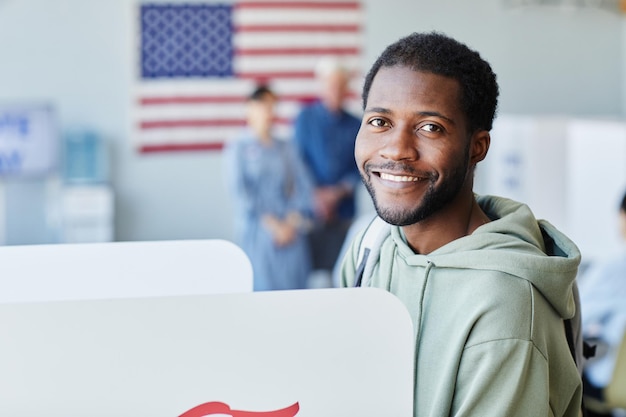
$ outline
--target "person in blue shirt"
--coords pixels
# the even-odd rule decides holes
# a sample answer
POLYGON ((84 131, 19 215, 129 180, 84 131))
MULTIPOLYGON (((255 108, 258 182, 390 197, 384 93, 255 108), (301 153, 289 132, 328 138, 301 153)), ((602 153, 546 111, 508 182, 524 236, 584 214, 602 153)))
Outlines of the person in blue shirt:
POLYGON ((272 132, 276 95, 266 86, 260 86, 250 95, 247 105, 247 127, 237 139, 227 145, 224 155, 225 178, 234 198, 235 208, 235 228, 236 242, 250 258, 253 270, 255 291, 296 289, 305 288, 310 270, 310 253, 307 236, 312 216, 312 183, 305 168, 293 147, 291 142, 275 138, 272 132))
MULTIPOLYGON (((604 401, 604 389, 611 380, 618 350, 626 329, 626 250, 622 250, 621 254, 609 260, 592 264, 581 278, 579 288, 582 313, 582 319, 583 337, 598 345, 598 354, 585 364, 583 377, 585 394, 604 401)), ((620 235, 626 240, 626 193, 622 199, 619 212, 620 235)), ((589 413, 590 416, 600 416, 604 414, 589 413)))
POLYGON ((309 237, 312 251, 313 270, 326 272, 330 286, 330 275, 341 249, 344 239, 356 212, 355 189, 360 183, 360 177, 354 158, 354 142, 362 121, 344 108, 345 99, 347 95, 350 72, 339 60, 327 58, 320 61, 316 69, 316 76, 321 88, 319 99, 303 108, 296 118, 294 124, 294 141, 301 157, 313 178, 314 190, 315 223, 309 237))

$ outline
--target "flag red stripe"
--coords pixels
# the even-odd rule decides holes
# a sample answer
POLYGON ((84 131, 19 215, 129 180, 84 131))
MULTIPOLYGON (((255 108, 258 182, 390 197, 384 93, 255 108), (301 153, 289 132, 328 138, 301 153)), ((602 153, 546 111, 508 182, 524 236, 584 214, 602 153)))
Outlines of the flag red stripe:
POLYGON ((176 128, 199 127, 220 127, 243 126, 246 124, 245 120, 239 118, 237 119, 203 119, 171 120, 161 120, 145 121, 141 122, 139 126, 143 130, 157 129, 176 128))
POLYGON ((234 28, 234 32, 330 32, 335 33, 340 32, 357 33, 361 30, 360 25, 352 24, 347 24, 343 25, 339 24, 319 25, 309 25, 305 24, 297 25, 291 25, 287 24, 279 25, 254 25, 239 25, 234 28))
POLYGON ((277 72, 240 72, 236 73, 236 78, 247 79, 264 80, 276 78, 282 78, 289 79, 300 78, 309 79, 315 77, 314 71, 284 71, 280 72, 276 71, 277 72))
POLYGON ((331 2, 311 1, 303 1, 281 2, 277 1, 255 2, 240 1, 234 5, 234 9, 268 9, 272 8, 289 9, 330 9, 335 10, 339 9, 348 10, 356 10, 360 9, 360 4, 356 2, 345 2, 335 1, 331 2))
POLYGON ((355 47, 331 47, 329 48, 240 48, 235 50, 235 55, 246 55, 250 56, 269 55, 357 55, 360 53, 360 49, 355 47))
POLYGON ((175 141, 171 141, 164 144, 156 145, 143 145, 139 147, 139 153, 144 153, 176 152, 189 151, 218 151, 223 149, 224 145, 224 141, 218 142, 188 143, 175 143, 175 141))
MULTIPOLYGON (((243 118, 225 118, 219 119, 188 119, 166 120, 158 120, 144 121, 139 124, 140 129, 144 130, 157 129, 178 128, 201 127, 242 127, 246 125, 246 120, 243 118)), ((288 124, 292 122, 288 119, 282 118, 275 118, 273 123, 280 124, 288 124)))
MULTIPOLYGON (((246 102, 246 97, 242 95, 233 95, 231 96, 160 96, 144 97, 139 100, 139 104, 143 106, 182 104, 234 104, 246 102)), ((278 100, 283 101, 303 103, 312 101, 316 99, 316 95, 298 94, 285 94, 283 95, 278 95, 278 100)), ((347 95, 348 98, 358 98, 358 93, 350 91, 347 95)))
POLYGON ((241 103, 245 102, 246 98, 243 96, 164 96, 160 97, 147 97, 139 99, 139 104, 143 106, 158 105, 181 104, 211 104, 216 103, 220 104, 241 103))
MULTIPOLYGON (((158 97, 154 97, 147 97, 140 99, 139 103, 144 106, 178 104, 223 104, 242 103, 246 101, 246 96, 166 96, 158 97)), ((315 99, 315 95, 279 95, 277 100, 283 101, 308 102, 315 99)))

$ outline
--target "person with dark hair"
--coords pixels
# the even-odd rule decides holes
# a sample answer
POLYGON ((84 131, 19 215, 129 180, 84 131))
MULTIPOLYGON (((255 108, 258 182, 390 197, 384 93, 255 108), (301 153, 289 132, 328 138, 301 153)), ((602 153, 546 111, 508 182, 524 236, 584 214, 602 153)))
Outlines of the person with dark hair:
POLYGON ((262 85, 255 89, 249 97, 247 105, 247 127, 238 138, 227 145, 224 155, 225 178, 235 200, 235 229, 236 241, 250 259, 253 269, 255 290, 280 290, 305 288, 310 270, 310 257, 307 236, 312 216, 312 183, 306 170, 290 142, 274 138, 272 129, 276 96, 267 86, 262 85))
POLYGON ((314 181, 314 195, 315 221, 309 236, 312 252, 313 268, 317 275, 326 281, 325 286, 329 286, 331 282, 331 272, 336 262, 347 232, 354 218, 356 210, 355 188, 361 182, 354 160, 354 143, 361 121, 344 108, 351 73, 341 60, 328 57, 320 60, 316 67, 316 78, 320 85, 320 96, 318 100, 304 107, 294 120, 294 141, 299 153, 314 181))
MULTIPOLYGON (((604 390, 611 380, 615 366, 618 352, 626 331, 626 253, 623 249, 620 254, 605 260, 593 262, 589 268, 582 276, 580 282, 580 288, 581 305, 584 313, 582 320, 583 337, 599 347, 597 356, 585 364, 583 379, 585 386, 585 395, 600 401, 605 402, 604 390)), ((622 240, 626 242, 626 195, 624 193, 618 211, 619 234, 622 240)), ((603 414, 595 412, 589 416, 610 416, 611 413, 603 414)))
POLYGON ((499 89, 492 67, 474 50, 442 33, 413 33, 386 47, 365 78, 363 90, 364 113, 355 146, 356 163, 379 217, 387 223, 388 232, 373 251, 361 251, 369 227, 357 235, 343 261, 341 272, 342 286, 371 286, 392 292, 405 304, 413 320, 415 339, 414 415, 434 417, 461 416, 499 417, 526 416, 578 416, 581 410, 582 386, 579 372, 568 343, 563 321, 575 315, 574 285, 581 256, 575 244, 547 221, 537 220, 528 206, 502 197, 477 195, 473 192, 474 168, 486 157, 491 141, 490 132, 496 112, 499 89), (367 261, 375 253, 374 262, 367 261))

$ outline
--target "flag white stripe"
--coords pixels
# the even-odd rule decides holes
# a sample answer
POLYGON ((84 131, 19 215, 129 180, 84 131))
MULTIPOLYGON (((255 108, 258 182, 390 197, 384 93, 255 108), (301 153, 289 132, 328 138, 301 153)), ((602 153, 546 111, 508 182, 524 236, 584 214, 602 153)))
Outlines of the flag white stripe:
MULTIPOLYGON (((245 103, 210 104, 192 104, 164 105, 142 106, 138 113, 141 119, 145 121, 164 120, 214 119, 230 119, 239 118, 243 119, 245 116, 245 103)), ((276 113, 279 117, 292 118, 296 115, 301 108, 301 104, 294 102, 278 102, 276 108, 276 113)))
MULTIPOLYGON (((236 138, 242 133, 242 128, 238 127, 217 127, 209 129, 189 128, 177 128, 162 130, 157 130, 145 131, 142 135, 142 144, 147 145, 158 145, 166 143, 192 143, 221 142, 236 138)), ((293 129, 289 126, 279 126, 274 127, 274 134, 279 138, 289 140, 292 138, 293 129)))
POLYGON ((279 24, 300 25, 323 24, 358 25, 362 24, 362 15, 360 10, 331 10, 309 9, 296 9, 282 10, 278 9, 236 8, 233 17, 233 23, 236 27, 239 25, 268 25, 279 24))
MULTIPOLYGON (((245 118, 245 102, 237 104, 191 104, 161 105, 143 106, 137 110, 137 114, 142 121, 161 121, 182 120, 239 119, 245 118)), ((297 115, 303 104, 296 102, 282 102, 278 101, 276 109, 276 114, 278 118, 291 120, 297 115)), ((346 101, 346 106, 354 107, 360 105, 358 98, 346 101)))
POLYGON ((164 79, 154 80, 137 85, 136 91, 139 96, 155 95, 160 96, 170 95, 175 96, 181 95, 185 96, 192 95, 240 95, 244 96, 250 93, 256 84, 254 80, 244 79, 222 78, 213 78, 209 79, 185 79, 177 80, 175 84, 170 80, 164 79))
POLYGON ((261 48, 310 47, 325 47, 340 48, 349 48, 361 47, 360 35, 351 33, 317 33, 313 32, 295 33, 275 33, 271 32, 267 33, 256 33, 250 32, 236 35, 233 39, 233 43, 237 49, 246 48, 261 48))
MULTIPOLYGON (((236 70, 238 73, 259 72, 305 71, 311 71, 320 58, 319 56, 255 56, 236 57, 236 70)), ((358 59, 346 59, 346 67, 350 69, 358 68, 358 59)))
POLYGON ((241 131, 240 127, 232 128, 215 128, 209 129, 189 128, 157 129, 142 132, 142 145, 155 145, 175 143, 193 143, 216 142, 222 142, 236 137, 241 131))
MULTIPOLYGON (((148 82, 138 85, 135 90, 137 97, 161 97, 174 96, 191 97, 214 96, 236 96, 247 97, 256 85, 255 80, 229 79, 186 80, 182 80, 176 84, 166 80, 148 82)), ((278 95, 303 96, 315 97, 319 90, 318 82, 314 79, 274 79, 269 82, 271 87, 278 95)), ((351 80, 350 88, 358 97, 362 86, 362 77, 356 77, 351 80)))

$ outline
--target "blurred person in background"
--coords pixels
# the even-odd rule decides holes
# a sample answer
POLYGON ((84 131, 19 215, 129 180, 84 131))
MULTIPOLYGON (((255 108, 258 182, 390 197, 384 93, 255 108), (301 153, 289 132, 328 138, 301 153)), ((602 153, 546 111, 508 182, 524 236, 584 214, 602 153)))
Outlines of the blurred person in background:
POLYGON ((307 236, 312 216, 312 184, 305 168, 290 142, 275 138, 272 131, 276 95, 266 86, 258 86, 249 97, 247 105, 247 127, 237 139, 227 145, 224 156, 226 181, 234 197, 236 213, 236 242, 250 258, 253 269, 255 291, 296 289, 305 288, 310 270, 310 253, 307 236))
POLYGON ((316 66, 316 76, 320 89, 319 99, 303 108, 295 120, 295 144, 314 181, 314 196, 315 222, 309 236, 316 281, 312 286, 332 286, 331 273, 341 249, 344 239, 356 212, 355 189, 361 180, 354 159, 354 146, 356 135, 360 127, 360 119, 351 114, 344 108, 350 77, 350 72, 341 61, 333 58, 324 58, 316 66))
MULTIPOLYGON (((604 389, 608 384, 612 377, 618 350, 623 338, 626 327, 626 248, 622 248, 621 255, 606 261, 592 264, 581 278, 579 287, 582 313, 583 337, 591 343, 599 346, 596 356, 586 363, 583 374, 584 391, 586 395, 604 402, 604 389)), ((618 213, 619 223, 619 232, 623 240, 626 241, 626 193, 622 198, 618 213)), ((600 416, 611 416, 612 414, 601 414, 594 412, 589 412, 589 417, 600 416)))

